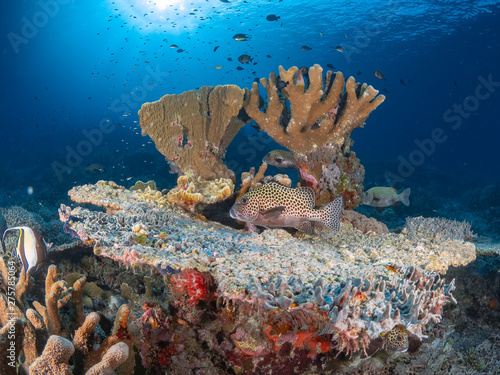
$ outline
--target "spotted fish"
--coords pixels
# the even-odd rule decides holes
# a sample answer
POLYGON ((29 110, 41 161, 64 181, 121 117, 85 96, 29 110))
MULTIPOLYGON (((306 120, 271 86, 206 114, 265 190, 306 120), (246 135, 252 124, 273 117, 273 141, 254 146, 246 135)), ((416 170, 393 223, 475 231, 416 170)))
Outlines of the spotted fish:
POLYGON ((383 337, 384 343, 385 348, 401 352, 406 352, 409 347, 409 332, 405 326, 398 324, 391 330, 387 332, 382 333, 381 336, 383 337))
POLYGON ((257 189, 250 191, 237 201, 230 210, 231 217, 241 221, 268 228, 274 228, 293 227, 301 231, 312 234, 313 232, 312 222, 320 222, 336 233, 339 229, 339 217, 342 206, 342 198, 339 197, 320 209, 314 209, 316 201, 316 193, 311 187, 290 188, 282 185, 276 182, 270 182, 257 189))

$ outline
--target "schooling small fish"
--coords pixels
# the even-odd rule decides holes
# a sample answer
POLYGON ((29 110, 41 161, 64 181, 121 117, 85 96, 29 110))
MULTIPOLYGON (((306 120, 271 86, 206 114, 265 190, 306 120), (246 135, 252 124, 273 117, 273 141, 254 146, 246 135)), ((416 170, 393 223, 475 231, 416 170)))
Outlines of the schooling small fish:
POLYGON ((378 187, 374 187, 370 189, 363 194, 362 203, 377 208, 377 211, 381 212, 383 208, 391 206, 395 206, 397 202, 401 202, 408 207, 410 204, 409 198, 411 191, 409 187, 399 194, 395 188, 391 187, 378 187))
POLYGON ((271 14, 267 16, 266 19, 268 21, 276 21, 281 18, 279 17, 281 16, 277 16, 273 14, 271 14))
POLYGON ((241 63, 248 63, 252 61, 254 59, 250 57, 250 56, 246 54, 243 54, 238 57, 238 61, 241 63))
POLYGON ((301 48, 302 51, 307 51, 312 50, 312 48, 305 45, 304 44, 301 48))
POLYGON ((340 51, 338 52, 344 53, 344 48, 341 46, 337 46, 333 49, 336 51, 340 51))
POLYGON ((249 35, 241 33, 240 33, 233 35, 233 39, 237 41, 246 41, 251 38, 250 37, 249 35))
POLYGON ((93 163, 88 165, 83 169, 88 173, 96 175, 105 173, 106 171, 105 167, 98 163, 93 163))
POLYGON ((377 78, 382 80, 386 80, 382 73, 378 70, 375 70, 374 74, 377 78))
POLYGON ((316 201, 316 194, 313 188, 308 187, 292 188, 287 187, 275 182, 270 182, 257 189, 251 191, 247 193, 235 203, 230 210, 230 216, 237 220, 268 228, 274 228, 293 227, 301 231, 311 234, 313 233, 312 222, 320 222, 336 233, 339 229, 339 217, 342 207, 342 198, 339 197, 320 209, 314 209, 316 201))
POLYGON ((23 265, 24 271, 26 273, 32 268, 37 267, 46 259, 48 251, 53 244, 47 244, 42 238, 34 229, 27 227, 14 227, 6 230, 1 238, 3 243, 6 234, 10 231, 15 230, 19 230, 19 239, 16 248, 16 252, 20 259, 23 265))
POLYGON ((409 347, 409 332, 405 326, 400 324, 395 326, 392 330, 382 333, 381 335, 384 341, 384 347, 388 349, 397 351, 402 352, 406 352, 409 347))
POLYGON ((293 153, 289 151, 283 150, 272 150, 263 158, 262 162, 269 164, 283 170, 288 169, 286 168, 298 169, 293 153))

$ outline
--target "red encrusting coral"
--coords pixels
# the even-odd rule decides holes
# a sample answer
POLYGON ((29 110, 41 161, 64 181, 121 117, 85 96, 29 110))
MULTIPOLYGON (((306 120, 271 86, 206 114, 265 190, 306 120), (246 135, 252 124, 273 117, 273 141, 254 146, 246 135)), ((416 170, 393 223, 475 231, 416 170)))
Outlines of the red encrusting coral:
POLYGON ((216 297, 212 290, 213 283, 212 278, 209 274, 200 272, 195 269, 189 269, 181 272, 181 273, 170 276, 170 284, 172 292, 180 295, 181 294, 187 293, 189 297, 187 301, 190 305, 195 306, 199 303, 200 300, 209 301, 216 297))

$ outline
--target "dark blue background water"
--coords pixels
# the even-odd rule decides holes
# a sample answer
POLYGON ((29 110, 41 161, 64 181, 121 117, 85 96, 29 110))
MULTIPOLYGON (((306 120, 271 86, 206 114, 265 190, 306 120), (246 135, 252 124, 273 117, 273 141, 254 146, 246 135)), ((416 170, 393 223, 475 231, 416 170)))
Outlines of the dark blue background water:
MULTIPOLYGON (((142 103, 157 100, 164 94, 178 93, 204 85, 231 84, 249 88, 255 78, 266 77, 280 65, 286 67, 332 64, 346 75, 372 85, 388 98, 370 117, 364 129, 354 129, 355 151, 367 169, 367 185, 387 183, 385 177, 395 178, 400 186, 421 186, 430 196, 452 194, 458 199, 463 190, 499 182, 499 154, 500 50, 500 9, 498 1, 232 1, 71 1, 54 1, 43 2, 4 2, 0 25, 2 76, 0 174, 1 205, 18 204, 26 200, 43 204, 61 199, 72 185, 109 179, 128 187, 138 179, 155 179, 162 188, 170 188, 176 179, 149 139, 140 135, 137 112, 142 103), (105 123, 108 131, 95 139, 91 149, 83 147, 87 139, 82 131, 95 129, 105 123), (84 172, 85 166, 96 162, 106 167, 106 173, 96 176, 84 172), (254 58, 250 64, 240 64, 237 59, 243 52, 254 58), (250 34, 249 41, 234 41, 235 33, 250 34), (435 132, 442 143, 425 142, 435 132), (419 151, 418 141, 428 145, 425 155, 419 151), (374 70, 382 71, 386 81, 374 77, 374 70), (266 21, 266 15, 279 15, 279 21, 266 21), (344 55, 333 48, 340 45, 345 48, 344 55), (429 179, 434 179, 433 191, 429 191, 429 179), (28 186, 33 187, 33 195, 26 194, 28 186), (80 157, 67 157, 79 150, 80 157), (414 164, 401 170, 406 161, 414 164), (310 47, 309 51, 300 50, 303 45, 310 47)), ((276 146, 246 125, 228 150, 227 160, 237 173, 259 164, 266 152, 276 146)))

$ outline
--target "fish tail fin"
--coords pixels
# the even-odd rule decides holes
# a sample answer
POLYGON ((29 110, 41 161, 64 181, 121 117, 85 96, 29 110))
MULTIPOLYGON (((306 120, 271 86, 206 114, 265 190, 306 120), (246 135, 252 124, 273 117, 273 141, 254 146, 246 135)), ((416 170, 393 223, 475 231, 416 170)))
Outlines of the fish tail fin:
POLYGON ((409 197, 412 189, 408 188, 404 190, 399 196, 400 201, 406 206, 409 206, 410 204, 409 197))
POLYGON ((342 208, 342 197, 338 197, 320 210, 320 218, 321 222, 331 230, 335 232, 338 232, 340 225, 340 218, 339 218, 342 208))

